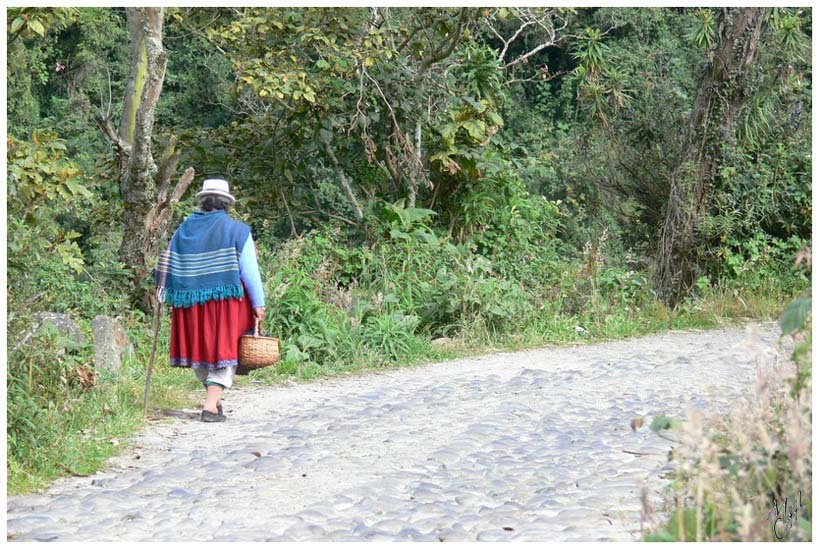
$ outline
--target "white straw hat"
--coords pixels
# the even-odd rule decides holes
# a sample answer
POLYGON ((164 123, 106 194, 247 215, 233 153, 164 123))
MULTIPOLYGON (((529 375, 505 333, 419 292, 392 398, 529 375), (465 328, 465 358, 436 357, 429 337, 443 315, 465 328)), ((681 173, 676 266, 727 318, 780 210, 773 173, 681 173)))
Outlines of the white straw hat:
POLYGON ((236 200, 234 196, 229 193, 229 184, 227 181, 220 179, 207 179, 203 181, 203 186, 201 191, 197 193, 196 198, 199 198, 204 195, 216 195, 225 197, 234 201, 236 200))

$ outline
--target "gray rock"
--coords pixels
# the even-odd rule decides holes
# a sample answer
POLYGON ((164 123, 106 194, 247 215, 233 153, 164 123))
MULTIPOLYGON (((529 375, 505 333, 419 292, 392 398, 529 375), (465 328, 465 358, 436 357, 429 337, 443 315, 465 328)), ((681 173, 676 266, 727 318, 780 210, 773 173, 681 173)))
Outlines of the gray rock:
POLYGON ((446 347, 452 344, 452 339, 448 337, 440 337, 431 340, 430 344, 434 347, 446 347))
POLYGON ((96 370, 101 373, 118 373, 125 353, 133 353, 133 347, 129 342, 125 332, 116 320, 110 317, 99 315, 92 321, 92 328, 94 339, 94 347, 95 353, 94 362, 96 370))
POLYGON ((437 531, 438 540, 443 542, 452 541, 466 541, 470 540, 470 535, 466 530, 459 526, 457 527, 447 527, 437 531))
POLYGON ((55 541, 59 539, 59 534, 48 532, 42 533, 33 533, 29 535, 34 540, 38 542, 50 542, 55 541))
POLYGON ((169 492, 168 495, 169 497, 174 498, 192 499, 195 495, 187 490, 180 488, 176 488, 169 492))
POLYGON ((485 541, 492 542, 509 541, 512 537, 513 533, 502 529, 488 529, 490 530, 485 530, 478 533, 477 538, 478 541, 485 541))
POLYGON ((557 532, 549 529, 533 527, 534 528, 528 528, 519 532, 510 539, 517 542, 555 541, 559 538, 557 532))
POLYGON ((59 335, 66 338, 78 344, 85 344, 87 341, 84 335, 79 328, 67 314, 52 312, 38 312, 33 315, 33 323, 31 327, 14 347, 16 349, 23 345, 42 329, 43 326, 47 324, 55 327, 59 335))
POLYGON ((398 538, 404 538, 412 540, 417 540, 423 536, 421 532, 414 528, 406 527, 408 528, 401 529, 398 534, 398 538))
POLYGON ((41 515, 32 515, 9 519, 7 522, 7 532, 14 533, 23 532, 38 528, 50 524, 55 523, 53 519, 47 516, 41 515))
POLYGON ((300 523, 289 528, 283 533, 282 538, 289 540, 303 541, 316 540, 325 536, 325 531, 319 525, 304 523, 300 523))

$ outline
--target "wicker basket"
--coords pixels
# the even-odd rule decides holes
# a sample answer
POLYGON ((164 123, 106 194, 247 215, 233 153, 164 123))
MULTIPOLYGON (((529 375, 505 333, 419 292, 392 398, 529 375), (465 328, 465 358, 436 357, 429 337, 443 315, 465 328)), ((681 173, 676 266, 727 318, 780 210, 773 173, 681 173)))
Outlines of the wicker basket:
POLYGON ((257 318, 253 335, 242 335, 239 340, 238 359, 239 365, 237 369, 237 374, 245 374, 249 371, 255 369, 273 365, 280 360, 279 345, 279 339, 272 337, 264 336, 259 333, 259 321, 257 318))

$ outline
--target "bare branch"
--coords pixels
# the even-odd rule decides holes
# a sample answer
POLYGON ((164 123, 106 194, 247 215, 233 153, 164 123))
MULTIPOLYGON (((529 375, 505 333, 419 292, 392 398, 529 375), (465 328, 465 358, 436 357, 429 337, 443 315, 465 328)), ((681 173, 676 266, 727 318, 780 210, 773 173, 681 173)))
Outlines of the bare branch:
POLYGON ((348 199, 356 217, 359 222, 364 219, 364 213, 355 195, 350 181, 339 162, 331 146, 329 141, 324 141, 323 144, 325 151, 333 164, 340 183, 348 199))
POLYGON ((182 196, 187 190, 193 180, 195 173, 193 168, 189 167, 180 178, 170 196, 169 204, 172 205, 178 203, 182 196))
MULTIPOLYGON (((316 210, 309 210, 305 211, 297 212, 298 214, 310 217, 311 214, 320 214, 326 216, 330 218, 337 219, 354 227, 359 227, 359 224, 353 221, 343 217, 336 214, 330 213, 323 210, 318 209, 316 210)), ((315 221, 319 221, 314 218, 310 218, 315 221)))
POLYGON ((522 8, 515 8, 511 10, 520 23, 509 37, 505 38, 499 30, 494 27, 492 16, 484 18, 484 24, 490 31, 503 45, 497 57, 498 61, 508 73, 507 85, 521 82, 548 81, 563 73, 555 73, 547 77, 550 73, 546 65, 534 70, 535 74, 527 78, 516 78, 514 71, 515 67, 529 63, 529 59, 546 48, 557 45, 564 37, 557 34, 568 26, 568 22, 556 9, 522 8), (505 59, 514 43, 524 41, 531 42, 533 38, 537 39, 537 44, 507 63, 505 59), (561 22, 557 27, 556 22, 561 22))
MULTIPOLYGON (((491 22, 489 18, 485 18, 485 23, 486 25, 495 36, 506 45, 507 43, 502 36, 494 27, 491 22)), ((502 57, 499 61, 503 61, 502 57)))
POLYGON ((528 52, 519 56, 519 57, 505 65, 504 68, 507 69, 513 66, 523 62, 533 55, 544 49, 555 44, 549 42, 545 42, 537 46, 528 52))
POLYGON ((503 62, 509 47, 527 27, 535 23, 532 21, 525 21, 508 41, 502 38, 503 43, 504 41, 504 46, 498 57, 499 61, 503 62))
POLYGON ((362 64, 361 66, 361 70, 364 75, 375 84, 376 87, 391 115, 395 128, 397 129, 401 128, 399 124, 392 106, 386 97, 379 84, 366 70, 362 64))
MULTIPOLYGON (((357 120, 361 117, 365 117, 366 122, 366 116, 362 110, 362 106, 364 91, 364 68, 362 67, 359 71, 360 80, 359 85, 359 97, 356 104, 356 109, 351 118, 351 121, 347 132, 348 137, 355 127, 357 120)), ((366 125, 365 127, 365 134, 366 132, 366 125)))
POLYGON ((568 73, 568 71, 560 71, 553 73, 549 73, 545 67, 545 72, 540 72, 540 74, 535 75, 529 78, 514 78, 507 81, 507 84, 512 84, 520 82, 532 82, 536 81, 543 82, 548 82, 560 76, 564 75, 568 73), (545 77, 546 73, 549 75, 545 77))
POLYGON ((110 119, 111 112, 113 99, 110 69, 109 71, 107 63, 105 66, 107 74, 108 86, 108 92, 109 96, 108 107, 104 116, 106 120, 110 119))
POLYGON ((218 16, 212 21, 207 24, 200 29, 193 28, 192 26, 188 26, 187 19, 183 21, 182 25, 185 27, 187 26, 191 33, 203 38, 211 44, 215 48, 224 55, 229 56, 228 52, 225 50, 217 43, 208 36, 207 33, 203 32, 206 28, 210 28, 211 23, 216 20, 218 16))
POLYGON ((296 238, 297 233, 292 215, 287 201, 284 193, 281 187, 279 187, 279 192, 285 206, 291 228, 291 236, 296 238))

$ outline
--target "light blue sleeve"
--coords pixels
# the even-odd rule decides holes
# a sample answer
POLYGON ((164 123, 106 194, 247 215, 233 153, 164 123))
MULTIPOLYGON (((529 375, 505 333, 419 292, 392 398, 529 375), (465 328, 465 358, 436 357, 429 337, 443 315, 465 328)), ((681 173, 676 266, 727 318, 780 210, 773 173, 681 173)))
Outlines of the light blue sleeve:
POLYGON ((264 307, 265 303, 264 291, 257 260, 256 251, 252 235, 249 234, 245 244, 240 254, 239 263, 240 277, 250 298, 252 307, 264 307))

